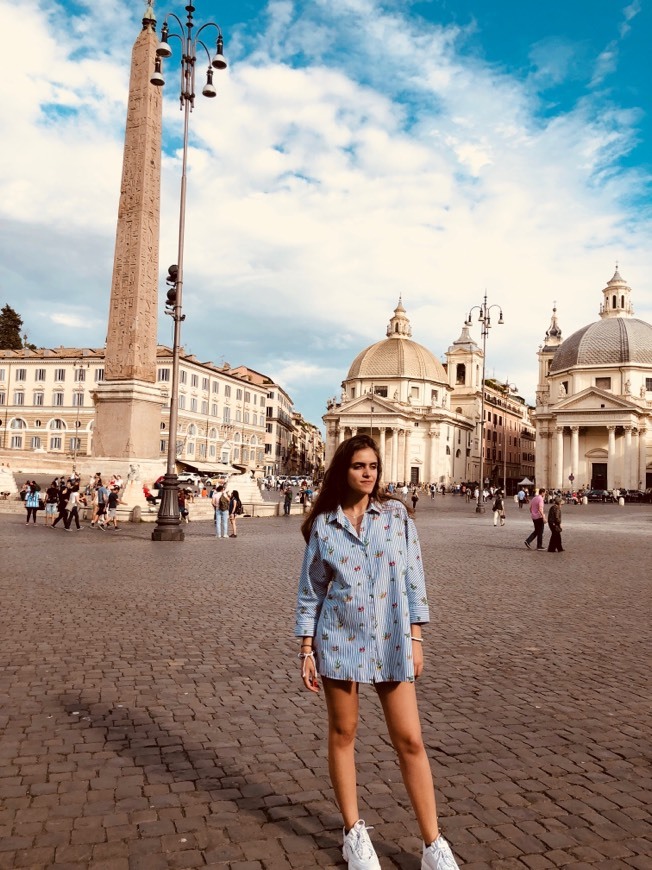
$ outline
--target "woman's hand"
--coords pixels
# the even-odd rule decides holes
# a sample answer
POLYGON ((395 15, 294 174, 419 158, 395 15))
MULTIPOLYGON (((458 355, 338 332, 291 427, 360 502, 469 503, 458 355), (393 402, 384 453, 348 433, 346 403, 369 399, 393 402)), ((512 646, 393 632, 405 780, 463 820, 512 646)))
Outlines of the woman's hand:
POLYGON ((419 678, 423 672, 424 662, 423 644, 420 642, 412 640, 412 651, 415 679, 419 678))
POLYGON ((305 687, 310 691, 316 693, 320 692, 320 686, 317 679, 316 664, 315 660, 313 656, 310 656, 300 659, 302 677, 305 687))

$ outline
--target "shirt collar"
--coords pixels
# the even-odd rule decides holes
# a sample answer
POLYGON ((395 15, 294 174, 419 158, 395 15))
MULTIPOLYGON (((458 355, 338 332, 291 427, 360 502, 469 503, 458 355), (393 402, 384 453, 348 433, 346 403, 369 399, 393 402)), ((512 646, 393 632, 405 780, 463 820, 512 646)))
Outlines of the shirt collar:
MULTIPOLYGON (((330 524, 336 522, 341 526, 343 526, 349 522, 340 504, 337 508, 326 515, 326 522, 330 524)), ((371 513, 380 514, 380 507, 378 503, 372 501, 365 512, 366 513, 371 513)))

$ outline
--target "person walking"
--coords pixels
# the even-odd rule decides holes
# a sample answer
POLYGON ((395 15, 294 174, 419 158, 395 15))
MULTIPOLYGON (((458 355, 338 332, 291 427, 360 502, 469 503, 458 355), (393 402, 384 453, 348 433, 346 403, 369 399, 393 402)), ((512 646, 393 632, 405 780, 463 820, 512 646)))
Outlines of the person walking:
POLYGON ((284 491, 284 499, 283 503, 284 511, 284 516, 288 516, 290 515, 293 496, 293 492, 291 487, 287 486, 284 491))
POLYGON ((500 526, 505 526, 505 519, 504 498, 501 488, 496 491, 492 508, 493 512, 493 524, 495 528, 498 524, 498 520, 500 522, 500 526))
POLYGON ((407 507, 381 489, 382 463, 375 441, 367 435, 357 435, 342 442, 337 448, 312 509, 301 526, 306 545, 299 583, 296 612, 295 635, 301 638, 300 656, 303 685, 316 694, 323 686, 328 714, 328 750, 331 781, 343 820, 343 856, 350 870, 379 870, 380 865, 364 821, 359 818, 354 750, 359 714, 359 684, 372 684, 380 700, 390 737, 399 758, 401 772, 423 839, 421 870, 458 870, 453 854, 439 830, 433 779, 423 741, 414 684, 424 668, 422 626, 430 620, 419 540, 407 507))
POLYGON ((36 524, 37 513, 40 503, 40 498, 39 496, 40 488, 33 479, 32 481, 27 483, 27 487, 25 493, 25 498, 24 502, 27 513, 26 520, 26 525, 28 525, 31 515, 34 524, 36 524))
POLYGON ((120 488, 116 483, 110 489, 107 502, 107 525, 110 529, 112 524, 113 531, 118 529, 117 510, 119 504, 126 504, 120 497, 120 488))
POLYGON ((58 513, 56 518, 53 522, 51 527, 55 528, 59 521, 63 521, 65 528, 67 505, 70 493, 70 487, 62 482, 59 489, 58 496, 57 509, 58 513))
POLYGON ((75 483, 70 490, 66 507, 66 517, 64 523, 64 529, 67 531, 71 531, 71 525, 74 518, 77 531, 81 530, 78 511, 79 499, 79 486, 75 483))
POLYGON ((59 490, 57 481, 55 478, 46 490, 45 507, 45 525, 51 525, 54 521, 55 514, 57 513, 57 506, 59 490))
POLYGON ((419 497, 418 492, 416 486, 412 489, 411 499, 413 512, 414 511, 416 511, 416 507, 419 500, 419 497))
POLYGON ((531 550, 531 544, 536 537, 537 543, 537 550, 543 550, 543 538, 545 522, 544 502, 545 488, 540 488, 537 495, 533 497, 529 504, 530 512, 534 527, 533 531, 524 542, 527 548, 531 550))
POLYGON ((548 517, 548 524, 551 534, 548 546, 548 552, 564 552, 561 537, 562 528, 561 524, 562 516, 562 510, 561 508, 562 500, 561 496, 555 496, 553 505, 549 508, 548 517))

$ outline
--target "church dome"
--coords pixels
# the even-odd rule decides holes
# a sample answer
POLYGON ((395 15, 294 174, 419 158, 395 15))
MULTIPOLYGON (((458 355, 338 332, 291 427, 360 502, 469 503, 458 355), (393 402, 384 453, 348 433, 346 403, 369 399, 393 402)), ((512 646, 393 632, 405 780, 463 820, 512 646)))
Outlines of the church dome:
POLYGON ((564 371, 574 366, 595 365, 652 364, 652 325, 638 319, 618 317, 599 321, 584 327, 573 334, 560 345, 553 357, 550 370, 551 374, 564 371))
POLYGON ((411 325, 400 300, 387 329, 387 338, 371 345, 359 353, 352 363, 347 376, 347 380, 358 378, 408 378, 446 384, 448 380, 446 372, 441 362, 425 347, 411 340, 411 325))

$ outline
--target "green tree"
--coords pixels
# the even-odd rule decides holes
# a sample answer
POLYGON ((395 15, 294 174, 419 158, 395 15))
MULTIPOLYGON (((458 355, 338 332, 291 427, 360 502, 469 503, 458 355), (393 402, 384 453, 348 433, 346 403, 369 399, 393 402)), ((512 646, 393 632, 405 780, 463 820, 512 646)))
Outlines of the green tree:
POLYGON ((23 321, 19 314, 10 306, 7 303, 0 311, 0 349, 6 349, 17 350, 22 349, 23 343, 21 332, 23 321))

